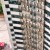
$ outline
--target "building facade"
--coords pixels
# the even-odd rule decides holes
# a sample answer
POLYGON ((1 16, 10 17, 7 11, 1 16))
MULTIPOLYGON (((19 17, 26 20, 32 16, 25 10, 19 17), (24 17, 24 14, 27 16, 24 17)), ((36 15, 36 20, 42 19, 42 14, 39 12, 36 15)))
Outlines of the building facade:
POLYGON ((45 20, 44 18, 45 22, 44 27, 45 27, 44 34, 44 49, 46 50, 50 50, 50 0, 46 0, 45 3, 45 20))
MULTIPOLYGON (((49 48, 50 48, 50 43, 49 43, 45 41, 45 39, 48 40, 47 38, 49 38, 45 36, 45 33, 49 35, 50 36, 49 32, 50 34, 50 31, 46 29, 50 29, 47 27, 50 26, 48 22, 48 25, 46 24, 48 21, 48 17, 50 19, 48 16, 46 19, 46 14, 48 13, 49 15, 48 11, 46 11, 47 7, 46 9, 46 6, 43 5, 45 5, 45 1, 43 0, 1 0, 2 5, 4 14, 5 15, 5 19, 7 22, 9 33, 12 45, 13 50, 45 50, 49 49, 50 50, 49 48), (45 45, 48 45, 49 46, 47 49, 45 45), (46 12, 45 13, 44 10, 45 9, 46 12)), ((50 38, 49 41, 50 42, 50 38)))

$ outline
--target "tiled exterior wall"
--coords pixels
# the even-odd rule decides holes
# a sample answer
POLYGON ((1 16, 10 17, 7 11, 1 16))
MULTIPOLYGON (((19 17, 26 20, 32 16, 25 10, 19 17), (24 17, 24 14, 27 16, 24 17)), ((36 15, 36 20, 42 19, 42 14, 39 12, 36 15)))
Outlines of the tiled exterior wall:
POLYGON ((4 14, 6 17, 5 18, 7 21, 9 28, 10 32, 9 32, 12 43, 13 49, 16 50, 43 50, 43 34, 44 30, 43 32, 44 26, 43 28, 44 24, 44 1, 42 0, 17 0, 12 2, 8 0, 3 0, 2 2, 4 3, 2 3, 4 14))

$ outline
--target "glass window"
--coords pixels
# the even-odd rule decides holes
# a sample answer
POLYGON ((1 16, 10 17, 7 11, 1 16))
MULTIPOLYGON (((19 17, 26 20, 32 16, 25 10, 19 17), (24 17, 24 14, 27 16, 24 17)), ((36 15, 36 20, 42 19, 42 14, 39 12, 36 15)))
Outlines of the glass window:
POLYGON ((11 12, 12 11, 22 12, 23 11, 15 8, 10 8, 11 12))
POLYGON ((22 3, 17 0, 9 0, 9 3, 11 4, 15 4, 22 5, 20 4, 22 3))
POLYGON ((22 18, 22 16, 18 15, 12 15, 13 18, 22 18))
POLYGON ((49 25, 48 27, 45 23, 45 27, 50 30, 49 25))
POLYGON ((50 16, 50 12, 46 10, 44 12, 48 15, 50 16))
POLYGON ((18 27, 14 27, 14 29, 24 30, 22 29, 24 28, 18 27))
POLYGON ((22 22, 18 21, 11 21, 15 24, 24 24, 22 22))
POLYGON ((45 29, 44 33, 45 31, 45 35, 46 33, 49 37, 50 36, 49 31, 48 33, 45 29))
POLYGON ((16 0, 9 0, 12 1, 18 1, 16 0))
POLYGON ((49 8, 50 7, 50 3, 46 2, 46 4, 49 8))

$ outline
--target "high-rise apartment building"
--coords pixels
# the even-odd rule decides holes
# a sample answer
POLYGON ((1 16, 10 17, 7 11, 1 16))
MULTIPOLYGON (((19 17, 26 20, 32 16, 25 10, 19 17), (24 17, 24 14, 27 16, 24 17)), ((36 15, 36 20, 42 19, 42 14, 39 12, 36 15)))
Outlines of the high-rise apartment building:
MULTIPOLYGON (((50 23, 48 19, 50 19, 48 15, 48 17, 46 16, 49 11, 46 10, 48 7, 45 6, 45 1, 43 0, 1 0, 2 5, 4 14, 5 16, 5 18, 7 22, 9 33, 12 45, 13 50, 48 50, 50 47, 50 43, 48 43, 48 40, 50 42, 50 39, 48 39, 50 35, 50 33, 49 29, 50 27, 48 26, 50 26, 49 22, 50 23), (45 10, 47 12, 44 12, 44 8, 45 10)), ((48 4, 50 3, 47 2, 46 4, 49 6, 48 4)))
POLYGON ((44 35, 44 49, 46 50, 50 50, 50 0, 46 0, 45 3, 45 20, 44 18, 45 22, 44 28, 45 26, 44 35))

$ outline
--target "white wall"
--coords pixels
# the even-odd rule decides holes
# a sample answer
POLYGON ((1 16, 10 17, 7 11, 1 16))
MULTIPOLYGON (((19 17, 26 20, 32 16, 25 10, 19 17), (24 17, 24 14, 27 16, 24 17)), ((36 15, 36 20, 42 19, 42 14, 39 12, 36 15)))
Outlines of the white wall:
POLYGON ((9 44, 11 48, 11 45, 8 32, 7 26, 3 18, 3 21, 1 17, 0 20, 1 18, 0 23, 0 42, 4 42, 8 44, 8 46, 9 44))

